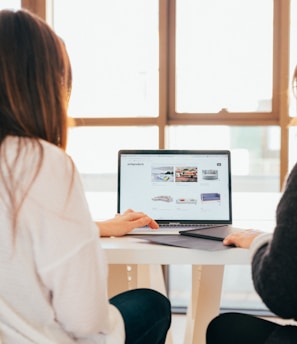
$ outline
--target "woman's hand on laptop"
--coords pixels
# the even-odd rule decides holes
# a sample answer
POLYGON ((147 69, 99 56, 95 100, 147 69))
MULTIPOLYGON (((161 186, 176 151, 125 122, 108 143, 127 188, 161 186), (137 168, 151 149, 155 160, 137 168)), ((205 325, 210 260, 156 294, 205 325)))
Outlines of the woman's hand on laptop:
POLYGON ((250 248, 251 244, 254 239, 254 238, 263 233, 262 231, 250 229, 240 231, 230 234, 224 239, 223 244, 227 246, 232 245, 243 248, 250 248))
POLYGON ((155 221, 144 213, 142 212, 136 212, 130 209, 129 209, 122 214, 116 214, 114 218, 108 220, 97 222, 96 223, 99 229, 100 236, 105 237, 115 236, 117 237, 122 236, 128 233, 135 228, 140 227, 148 226, 153 229, 158 229, 159 227, 156 221, 155 221))

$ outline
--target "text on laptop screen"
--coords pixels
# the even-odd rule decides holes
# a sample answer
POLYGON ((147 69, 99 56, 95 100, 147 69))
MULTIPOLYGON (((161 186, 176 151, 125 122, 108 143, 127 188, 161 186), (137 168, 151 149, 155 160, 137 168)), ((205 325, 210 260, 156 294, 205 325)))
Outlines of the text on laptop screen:
POLYGON ((159 151, 119 151, 118 197, 118 212, 122 213, 129 208, 138 211, 142 211, 160 222, 165 221, 199 221, 206 223, 231 221, 231 188, 230 165, 230 151, 159 151))

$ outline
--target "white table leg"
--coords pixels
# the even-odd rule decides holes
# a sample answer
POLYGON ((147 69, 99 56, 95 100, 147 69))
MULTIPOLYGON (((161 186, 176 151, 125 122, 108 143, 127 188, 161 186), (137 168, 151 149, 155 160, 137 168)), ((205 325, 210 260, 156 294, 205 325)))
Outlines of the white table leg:
POLYGON ((220 303, 224 269, 223 265, 214 266, 210 265, 202 265, 204 266, 192 265, 192 297, 188 308, 186 330, 184 343, 187 344, 193 343, 198 344, 205 344, 206 340, 206 330, 209 323, 215 316, 219 314, 220 303))
POLYGON ((161 265, 144 265, 141 264, 137 265, 131 265, 131 271, 129 272, 130 278, 130 282, 131 288, 151 288, 158 291, 166 296, 167 296, 166 287, 165 288, 164 278, 161 265))

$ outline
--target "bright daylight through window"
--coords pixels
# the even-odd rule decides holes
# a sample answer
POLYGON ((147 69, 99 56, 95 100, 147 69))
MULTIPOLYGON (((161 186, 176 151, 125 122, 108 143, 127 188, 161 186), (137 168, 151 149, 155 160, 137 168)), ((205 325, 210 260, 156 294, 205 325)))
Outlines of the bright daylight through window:
POLYGON ((230 112, 257 112, 262 111, 270 112, 272 108, 272 96, 273 4, 272 0, 246 0, 242 1, 234 0, 215 0, 209 1, 185 0, 177 0, 176 39, 176 111, 180 113, 216 113, 225 108, 230 112))
MULTIPOLYGON (((70 129, 68 151, 73 157, 81 173, 87 191, 102 191, 106 195, 116 191, 116 180, 117 150, 126 148, 229 149, 232 154, 232 179, 234 192, 278 192, 280 187, 280 165, 282 132, 279 119, 278 93, 274 93, 280 86, 278 75, 280 61, 278 51, 279 38, 274 35, 280 31, 278 6, 284 6, 284 1, 274 0, 124 0, 89 0, 83 2, 67 0, 57 1, 53 2, 53 25, 58 34, 65 40, 73 67, 73 89, 69 112, 80 125, 70 129)), ((174 269, 172 269, 170 287, 174 294, 174 301, 177 305, 186 303, 183 292, 188 293, 187 286, 176 285, 174 269)), ((247 278, 247 294, 254 296, 248 270, 242 277, 234 266, 232 272, 225 277, 231 281, 235 278, 247 278)), ((241 307, 250 307, 245 298, 234 304, 230 300, 230 286, 227 280, 223 303, 241 307)), ((187 267, 183 268, 182 273, 188 282, 187 267)), ((254 307, 263 307, 256 298, 254 307)), ((105 215, 113 214, 113 210, 105 215)))

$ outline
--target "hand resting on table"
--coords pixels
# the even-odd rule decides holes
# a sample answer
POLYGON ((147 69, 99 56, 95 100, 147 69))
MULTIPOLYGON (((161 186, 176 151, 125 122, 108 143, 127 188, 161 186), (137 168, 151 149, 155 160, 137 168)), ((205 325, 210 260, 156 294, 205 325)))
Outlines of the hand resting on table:
POLYGON ((223 244, 227 246, 232 245, 242 248, 250 248, 252 241, 259 235, 263 233, 262 231, 251 229, 247 229, 241 231, 230 234, 224 239, 223 244))

